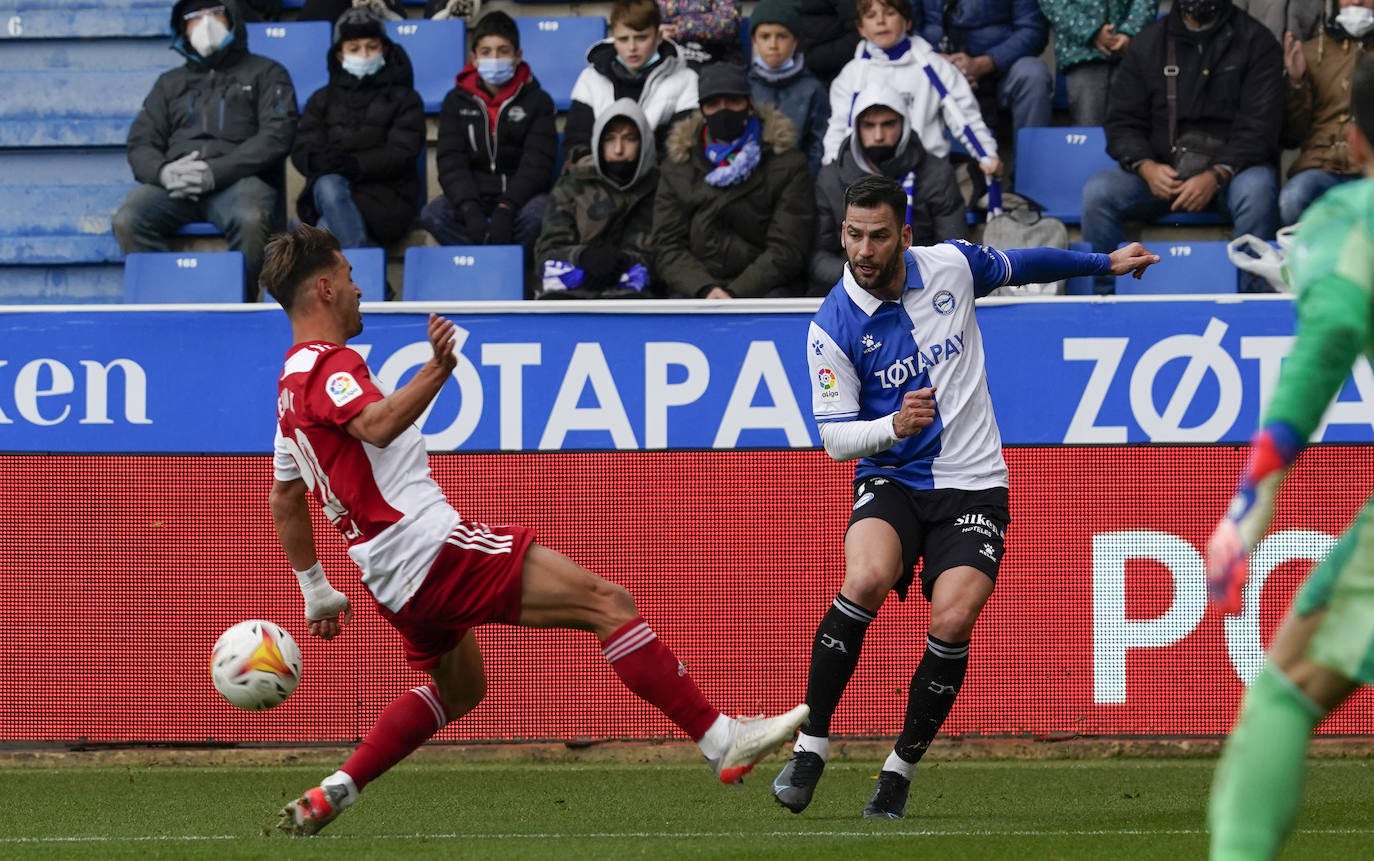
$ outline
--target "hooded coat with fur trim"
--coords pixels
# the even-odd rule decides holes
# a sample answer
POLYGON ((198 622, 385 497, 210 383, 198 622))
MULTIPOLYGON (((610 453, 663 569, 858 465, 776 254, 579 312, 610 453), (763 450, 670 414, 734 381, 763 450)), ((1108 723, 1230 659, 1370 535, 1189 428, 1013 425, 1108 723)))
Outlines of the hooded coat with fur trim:
POLYGON ((291 147, 297 121, 297 101, 289 73, 281 64, 248 51, 246 30, 235 0, 224 0, 232 38, 224 47, 204 59, 190 47, 186 39, 183 10, 189 0, 180 0, 172 8, 173 49, 187 58, 184 64, 160 74, 128 132, 128 159, 135 178, 141 183, 158 185, 161 167, 196 150, 209 166, 219 190, 253 174, 279 188, 284 180, 284 160, 291 147))
POLYGON ((703 141, 704 118, 699 112, 678 122, 668 136, 654 208, 655 272, 674 293, 692 297, 717 284, 739 297, 761 297, 777 291, 790 294, 803 292, 807 261, 810 256, 815 214, 812 183, 806 157, 798 148, 797 129, 783 113, 767 105, 754 106, 762 125, 761 161, 748 178, 732 186, 718 188, 708 184, 704 177, 714 168, 705 157, 703 141))
POLYGON ((304 109, 291 155, 292 163, 307 180, 296 206, 302 222, 316 224, 320 216, 314 201, 314 186, 328 153, 344 153, 358 160, 358 175, 350 178, 352 200, 362 214, 369 236, 382 243, 392 242, 407 234, 415 221, 421 204, 418 159, 424 146, 426 130, 423 102, 413 86, 413 69, 405 49, 382 33, 384 66, 376 73, 360 79, 343 70, 338 54, 341 43, 335 43, 328 53, 329 83, 311 95, 304 109))

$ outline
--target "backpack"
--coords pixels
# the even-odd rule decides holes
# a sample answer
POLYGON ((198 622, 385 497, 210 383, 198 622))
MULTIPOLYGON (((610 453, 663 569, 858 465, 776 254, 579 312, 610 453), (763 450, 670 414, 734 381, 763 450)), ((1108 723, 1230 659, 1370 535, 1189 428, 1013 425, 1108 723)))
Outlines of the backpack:
MULTIPOLYGON (((1068 249, 1068 229, 1061 220, 1043 215, 1043 209, 1029 198, 1011 193, 1003 193, 1000 208, 995 202, 990 206, 982 240, 983 245, 1002 250, 1041 247, 1068 249)), ((988 295, 1010 297, 1063 294, 1066 286, 1064 279, 1043 284, 1009 285, 998 288, 988 295)))

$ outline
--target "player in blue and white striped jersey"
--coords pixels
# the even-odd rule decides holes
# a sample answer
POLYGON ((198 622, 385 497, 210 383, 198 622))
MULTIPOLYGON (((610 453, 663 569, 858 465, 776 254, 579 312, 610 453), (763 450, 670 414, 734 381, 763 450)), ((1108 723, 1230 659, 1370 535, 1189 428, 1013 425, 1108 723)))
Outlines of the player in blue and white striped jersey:
POLYGON ((921 591, 932 606, 926 650, 912 678, 904 725, 863 816, 867 818, 902 818, 913 770, 946 717, 963 682, 973 626, 994 585, 1009 523, 1007 473, 986 379, 982 339, 974 314, 974 300, 1003 285, 1047 282, 1078 275, 1139 273, 1160 259, 1135 242, 1109 255, 1044 248, 1002 251, 957 240, 928 247, 911 248, 911 227, 902 223, 907 201, 901 185, 875 174, 848 187, 841 236, 848 265, 810 324, 807 346, 815 415, 826 452, 839 461, 857 460, 852 513, 845 538, 846 571, 843 586, 818 627, 813 645, 806 698, 812 712, 791 757, 773 784, 774 797, 795 813, 809 805, 828 754, 830 721, 858 660, 864 634, 891 590, 904 599, 919 558, 921 591))

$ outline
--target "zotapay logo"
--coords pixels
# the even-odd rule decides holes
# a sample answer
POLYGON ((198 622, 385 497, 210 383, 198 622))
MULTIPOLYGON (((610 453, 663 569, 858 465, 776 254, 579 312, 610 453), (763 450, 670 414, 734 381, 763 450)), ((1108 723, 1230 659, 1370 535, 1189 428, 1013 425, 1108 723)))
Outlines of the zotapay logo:
POLYGON ((899 387, 944 361, 952 359, 962 353, 964 344, 963 332, 960 332, 940 343, 929 344, 917 350, 915 355, 905 357, 884 368, 880 368, 872 373, 879 378, 884 388, 899 387))

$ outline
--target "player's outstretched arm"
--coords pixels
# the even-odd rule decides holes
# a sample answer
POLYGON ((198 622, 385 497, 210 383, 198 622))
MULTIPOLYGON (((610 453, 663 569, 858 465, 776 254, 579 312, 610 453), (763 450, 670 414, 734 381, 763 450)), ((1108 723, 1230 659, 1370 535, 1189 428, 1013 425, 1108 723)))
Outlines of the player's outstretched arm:
POLYGON ((331 587, 319 564, 314 543, 305 482, 299 478, 289 481, 275 480, 268 500, 280 543, 298 579, 305 602, 305 612, 309 634, 329 640, 336 636, 351 618, 352 611, 346 596, 331 587))
POLYGON ((367 406, 345 426, 345 430, 353 437, 378 447, 386 447, 408 427, 415 423, 442 388, 456 365, 454 323, 431 313, 428 322, 428 338, 433 348, 433 355, 411 380, 390 395, 367 406))
POLYGON ((1210 601, 1226 613, 1239 613, 1243 607, 1242 590, 1248 576, 1248 557, 1268 529, 1273 517, 1276 496, 1284 477, 1303 447, 1303 438, 1292 426, 1284 422, 1274 422, 1261 429, 1253 438, 1247 463, 1225 516, 1215 529, 1208 543, 1206 557, 1206 574, 1210 601))
POLYGON ((826 452, 834 459, 842 462, 873 455, 890 448, 903 439, 914 435, 934 423, 936 411, 934 396, 935 386, 904 393, 902 408, 895 413, 868 421, 825 422, 820 425, 820 436, 826 452))
POLYGON ((1159 256, 1151 252, 1138 242, 1132 242, 1110 253, 1111 266, 1110 275, 1119 276, 1130 273, 1136 279, 1142 278, 1144 272, 1149 266, 1159 262, 1159 256))

